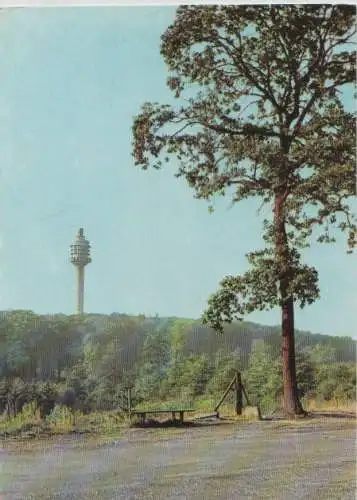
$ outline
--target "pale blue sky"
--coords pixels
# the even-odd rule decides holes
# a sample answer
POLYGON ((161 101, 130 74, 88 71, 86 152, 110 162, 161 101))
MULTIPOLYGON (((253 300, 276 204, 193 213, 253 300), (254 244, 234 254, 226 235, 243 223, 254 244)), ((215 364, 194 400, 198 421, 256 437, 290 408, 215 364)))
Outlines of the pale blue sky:
MULTIPOLYGON (((102 313, 121 312, 199 317, 210 293, 215 291, 221 278, 227 274, 239 274, 248 269, 244 253, 262 247, 260 220, 256 217, 256 203, 246 202, 229 209, 229 200, 220 200, 214 215, 209 215, 206 202, 195 200, 186 185, 173 177, 174 165, 161 172, 143 172, 134 167, 131 155, 131 121, 144 101, 170 102, 172 98, 165 84, 167 73, 159 52, 160 36, 174 18, 175 9, 171 7, 19 9, 0 13, 1 82, 0 87, 0 229, 1 241, 0 264, 0 309, 31 309, 39 313, 73 312, 75 308, 75 272, 69 261, 69 247, 79 226, 83 226, 93 248, 93 262, 86 269, 85 311, 102 313)), ((306 255, 307 262, 316 265, 320 273, 321 300, 312 306, 296 313, 296 327, 322 333, 356 336, 356 256, 345 256, 343 240, 332 246, 314 245, 306 255)), ((253 314, 246 319, 267 324, 279 324, 279 310, 268 313, 253 314)))

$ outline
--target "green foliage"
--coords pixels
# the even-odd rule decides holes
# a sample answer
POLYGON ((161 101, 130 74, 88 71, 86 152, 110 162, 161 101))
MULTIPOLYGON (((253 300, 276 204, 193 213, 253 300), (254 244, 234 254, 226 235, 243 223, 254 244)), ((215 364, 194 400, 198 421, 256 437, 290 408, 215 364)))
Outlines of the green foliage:
POLYGON ((116 393, 115 388, 109 381, 101 380, 97 380, 91 387, 84 405, 85 408, 89 408, 91 410, 98 410, 100 411, 113 409, 116 401, 116 393))
POLYGON ((31 430, 35 427, 40 425, 41 421, 39 413, 36 409, 36 404, 34 402, 24 405, 21 411, 7 419, 0 419, 0 433, 14 434, 14 435, 31 430))
MULTIPOLYGON (((283 394, 282 371, 283 371, 281 359, 278 352, 274 349, 274 345, 270 344, 261 339, 254 344, 249 360, 249 364, 247 369, 244 373, 244 378, 253 402, 260 405, 263 411, 277 408, 280 404, 280 400, 283 394)), ((307 351, 297 351, 296 358, 296 368, 298 391, 300 397, 316 394, 316 391, 322 395, 322 393, 318 387, 318 374, 319 366, 307 351)), ((350 372, 350 377, 345 380, 346 389, 352 381, 350 372)), ((320 345, 316 344, 316 351, 318 351, 320 345)))
MULTIPOLYGON (((179 160, 178 177, 184 176, 199 198, 208 199, 216 194, 231 194, 233 203, 252 196, 261 197, 264 202, 271 202, 277 193, 285 196, 285 221, 289 230, 289 239, 293 247, 304 247, 313 227, 321 227, 325 222, 344 230, 356 230, 349 216, 349 210, 343 200, 355 193, 354 171, 355 137, 354 116, 342 106, 339 92, 343 85, 355 82, 355 53, 346 43, 355 35, 355 9, 351 6, 310 6, 264 6, 183 6, 178 8, 175 21, 162 36, 161 53, 170 71, 168 84, 178 100, 178 107, 146 103, 133 124, 133 154, 137 165, 145 169, 151 164, 160 169, 164 158, 174 156, 179 160)), ((269 241, 273 225, 265 221, 266 237, 269 241)), ((319 236, 322 242, 332 238, 327 229, 319 236)))
MULTIPOLYGON (((210 298, 203 320, 219 332, 223 332, 223 325, 252 312, 279 307, 284 311, 282 328, 289 352, 294 353, 294 304, 302 308, 319 298, 318 275, 316 268, 304 264, 300 250, 309 246, 311 237, 316 229, 318 242, 334 242, 336 228, 346 233, 349 252, 356 244, 356 219, 348 203, 356 192, 355 179, 356 129, 355 113, 344 108, 340 93, 346 84, 355 84, 356 52, 350 48, 356 32, 355 7, 346 5, 232 6, 223 5, 209 6, 179 6, 175 19, 162 36, 161 52, 170 73, 167 83, 177 100, 176 106, 146 102, 133 123, 133 155, 136 165, 145 170, 151 165, 159 169, 173 157, 177 160, 176 177, 183 177, 194 191, 197 198, 211 201, 215 195, 228 195, 234 204, 245 199, 257 197, 270 208, 270 214, 263 222, 264 249, 247 254, 250 269, 241 276, 228 276, 223 279, 217 292, 210 298)), ((290 384, 284 384, 284 406, 289 413, 303 412, 296 393, 296 376, 293 355, 282 359, 285 378, 290 384)))
POLYGON ((338 90, 345 84, 355 82, 355 54, 346 44, 355 34, 355 9, 351 6, 322 6, 253 6, 183 6, 178 8, 175 21, 162 36, 161 53, 170 71, 168 83, 179 103, 177 107, 145 103, 133 126, 134 139, 133 154, 137 164, 145 169, 151 164, 158 168, 162 167, 164 157, 174 155, 180 161, 177 176, 184 176, 199 198, 208 198, 217 193, 223 194, 230 189, 234 202, 250 196, 259 196, 268 202, 282 181, 292 197, 290 212, 292 226, 297 230, 309 233, 310 226, 322 222, 336 211, 344 211, 337 192, 349 195, 354 192, 354 132, 352 115, 343 110, 338 90), (303 212, 302 205, 311 198, 311 203, 322 206, 315 220, 303 212))
MULTIPOLYGON (((248 259, 253 268, 241 276, 227 276, 221 281, 219 290, 208 299, 208 307, 203 317, 203 322, 211 325, 216 331, 223 332, 222 318, 229 323, 238 318, 242 321, 242 316, 257 310, 261 311, 283 305, 280 294, 277 277, 281 274, 281 265, 272 256, 268 257, 271 253, 267 250, 248 254, 248 259)), ((290 272, 293 277, 290 281, 287 290, 287 294, 294 297, 295 301, 299 303, 301 308, 308 304, 313 303, 315 299, 319 297, 319 290, 317 284, 317 270, 299 265, 300 253, 292 251, 289 266, 290 272)))
POLYGON ((309 354, 303 351, 298 351, 296 355, 297 379, 298 388, 300 397, 303 397, 310 393, 314 391, 316 386, 316 364, 309 354))
POLYGON ((274 353, 271 347, 262 340, 254 343, 249 360, 249 364, 247 369, 244 373, 244 380, 251 400, 254 405, 260 405, 263 410, 277 404, 278 399, 282 394, 282 388, 281 365, 274 353))
POLYGON ((66 433, 70 432, 73 428, 74 420, 74 416, 70 409, 66 406, 56 405, 50 414, 46 417, 46 421, 52 433, 56 433, 58 432, 62 433, 66 433))
POLYGON ((207 356, 203 355, 195 355, 191 354, 186 358, 180 357, 173 359, 171 364, 168 367, 166 380, 163 384, 164 392, 170 397, 175 395, 181 399, 189 398, 190 399, 203 394, 212 371, 207 356))
POLYGON ((175 335, 176 331, 172 331, 174 335, 170 339, 163 328, 158 327, 149 333, 145 340, 140 358, 140 365, 135 388, 139 396, 144 399, 151 399, 158 395, 163 395, 161 389, 162 378, 165 376, 167 366, 170 360, 171 351, 177 348, 176 344, 178 340, 175 335))
POLYGON ((46 417, 53 409, 58 396, 58 392, 56 386, 49 381, 45 382, 41 382, 36 385, 35 390, 35 399, 42 418, 46 417))
MULTIPOLYGON (((70 319, 51 318, 29 315, 31 321, 24 321, 20 331, 19 318, 27 316, 23 313, 8 316, 9 330, 16 333, 3 338, 5 355, 0 362, 1 377, 0 382, 0 414, 14 432, 20 432, 20 422, 36 427, 38 419, 53 432, 64 432, 72 429, 72 418, 86 428, 116 425, 114 421, 103 423, 96 412, 123 412, 127 407, 127 386, 132 386, 133 406, 192 406, 211 411, 227 387, 237 369, 242 371, 249 397, 267 411, 277 406, 281 393, 280 333, 278 328, 243 322, 228 324, 223 337, 196 321, 181 319, 113 317, 86 317, 79 327, 76 323, 70 327, 70 319), (69 356, 50 350, 47 343, 38 341, 38 349, 27 350, 27 346, 42 338, 44 325, 52 333, 54 345, 62 345, 56 334, 63 340, 66 323, 67 332, 73 331, 74 339, 67 338, 63 345, 69 356), (6 355, 14 352, 19 339, 24 339, 24 351, 28 357, 26 363, 20 356, 9 372, 6 355), (33 418, 18 417, 30 403, 36 410, 33 418), (59 381, 57 365, 59 358, 62 364, 59 381), (13 317, 17 328, 10 326, 13 317), (91 424, 90 415, 97 415, 94 419, 91 424), (47 367, 54 369, 44 369, 44 356, 47 367), (111 354, 108 346, 115 347, 111 354), (21 371, 22 377, 15 375, 21 371)), ((355 381, 354 364, 348 362, 356 357, 356 342, 349 338, 318 335, 297 332, 297 377, 300 396, 343 400, 354 397, 355 381)))
POLYGON ((318 366, 324 364, 329 364, 333 363, 337 361, 336 354, 336 349, 329 344, 317 344, 312 346, 308 351, 310 358, 313 363, 318 366))
POLYGON ((61 370, 64 365, 70 366, 74 357, 82 342, 81 335, 82 320, 75 317, 61 315, 51 316, 39 316, 30 311, 13 311, 0 314, 0 331, 6 331, 6 335, 2 335, 3 349, 4 356, 0 365, 0 375, 30 379, 45 379, 54 375, 60 378, 61 370))
POLYGON ((239 351, 234 352, 229 354, 226 354, 221 350, 216 353, 215 359, 215 363, 212 371, 212 375, 207 384, 206 391, 208 394, 215 395, 223 392, 228 386, 231 381, 237 370, 241 370, 242 365, 240 356, 239 351))
POLYGON ((341 363, 329 364, 319 366, 317 369, 316 382, 317 380, 316 389, 316 393, 322 396, 327 401, 334 399, 342 401, 353 400, 356 398, 356 369, 355 364, 341 363))

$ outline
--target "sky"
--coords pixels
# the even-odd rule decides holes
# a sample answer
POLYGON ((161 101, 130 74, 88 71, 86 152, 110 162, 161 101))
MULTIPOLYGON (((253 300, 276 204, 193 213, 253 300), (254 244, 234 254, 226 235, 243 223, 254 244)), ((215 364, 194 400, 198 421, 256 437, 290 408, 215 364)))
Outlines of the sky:
MULTIPOLYGON (((131 128, 133 119, 145 101, 171 103, 173 98, 165 83, 168 73, 159 51, 160 36, 174 19, 175 7, 135 7, 16 9, 0 12, 0 55, 1 59, 0 114, 0 310, 29 309, 41 314, 58 313, 72 314, 75 310, 75 270, 69 259, 69 248, 79 227, 83 227, 92 247, 92 263, 86 267, 85 290, 85 312, 108 314, 113 312, 198 318, 204 310, 208 296, 214 292, 223 276, 241 274, 248 269, 245 253, 262 247, 261 220, 256 211, 256 202, 243 202, 231 207, 228 199, 217 200, 214 214, 209 214, 207 202, 196 200, 185 182, 174 178, 174 161, 162 171, 142 171, 135 166, 131 154, 131 128)), ((345 254, 345 242, 342 238, 334 245, 313 245, 304 256, 306 262, 319 270, 321 299, 313 305, 296 311, 296 328, 317 333, 356 336, 356 257, 345 254)), ((271 325, 280 324, 280 311, 249 314, 245 320, 271 325)))

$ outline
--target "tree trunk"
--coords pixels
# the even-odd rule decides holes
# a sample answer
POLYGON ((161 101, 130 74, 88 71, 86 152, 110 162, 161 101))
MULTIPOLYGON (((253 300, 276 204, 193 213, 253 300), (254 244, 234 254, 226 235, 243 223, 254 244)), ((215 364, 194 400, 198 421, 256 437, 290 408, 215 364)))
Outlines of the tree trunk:
POLYGON ((295 348, 294 329, 294 306, 293 299, 289 297, 282 306, 282 347, 283 369, 283 409, 289 416, 306 414, 305 413, 299 400, 296 376, 295 348))
POLYGON ((279 263, 279 270, 280 274, 279 287, 281 301, 282 321, 282 350, 283 372, 283 411, 289 416, 304 415, 305 413, 299 400, 296 376, 295 347, 294 328, 294 302, 293 298, 289 292, 289 283, 292 276, 290 262, 289 250, 284 218, 283 205, 287 195, 286 194, 276 196, 275 203, 274 217, 275 221, 275 244, 276 256, 279 263))

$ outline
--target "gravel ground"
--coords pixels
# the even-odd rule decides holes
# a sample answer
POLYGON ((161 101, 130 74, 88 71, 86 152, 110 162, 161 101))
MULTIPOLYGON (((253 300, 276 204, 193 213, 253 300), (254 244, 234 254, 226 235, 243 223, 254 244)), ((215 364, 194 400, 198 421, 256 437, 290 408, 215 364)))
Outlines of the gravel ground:
POLYGON ((0 443, 0 500, 89 499, 157 500, 248 499, 306 499, 317 500, 328 499, 355 500, 356 444, 355 421, 329 420, 323 421, 306 421, 288 425, 281 422, 257 422, 249 424, 225 424, 175 429, 140 429, 127 431, 120 437, 103 440, 83 438, 64 438, 25 445, 0 443))

